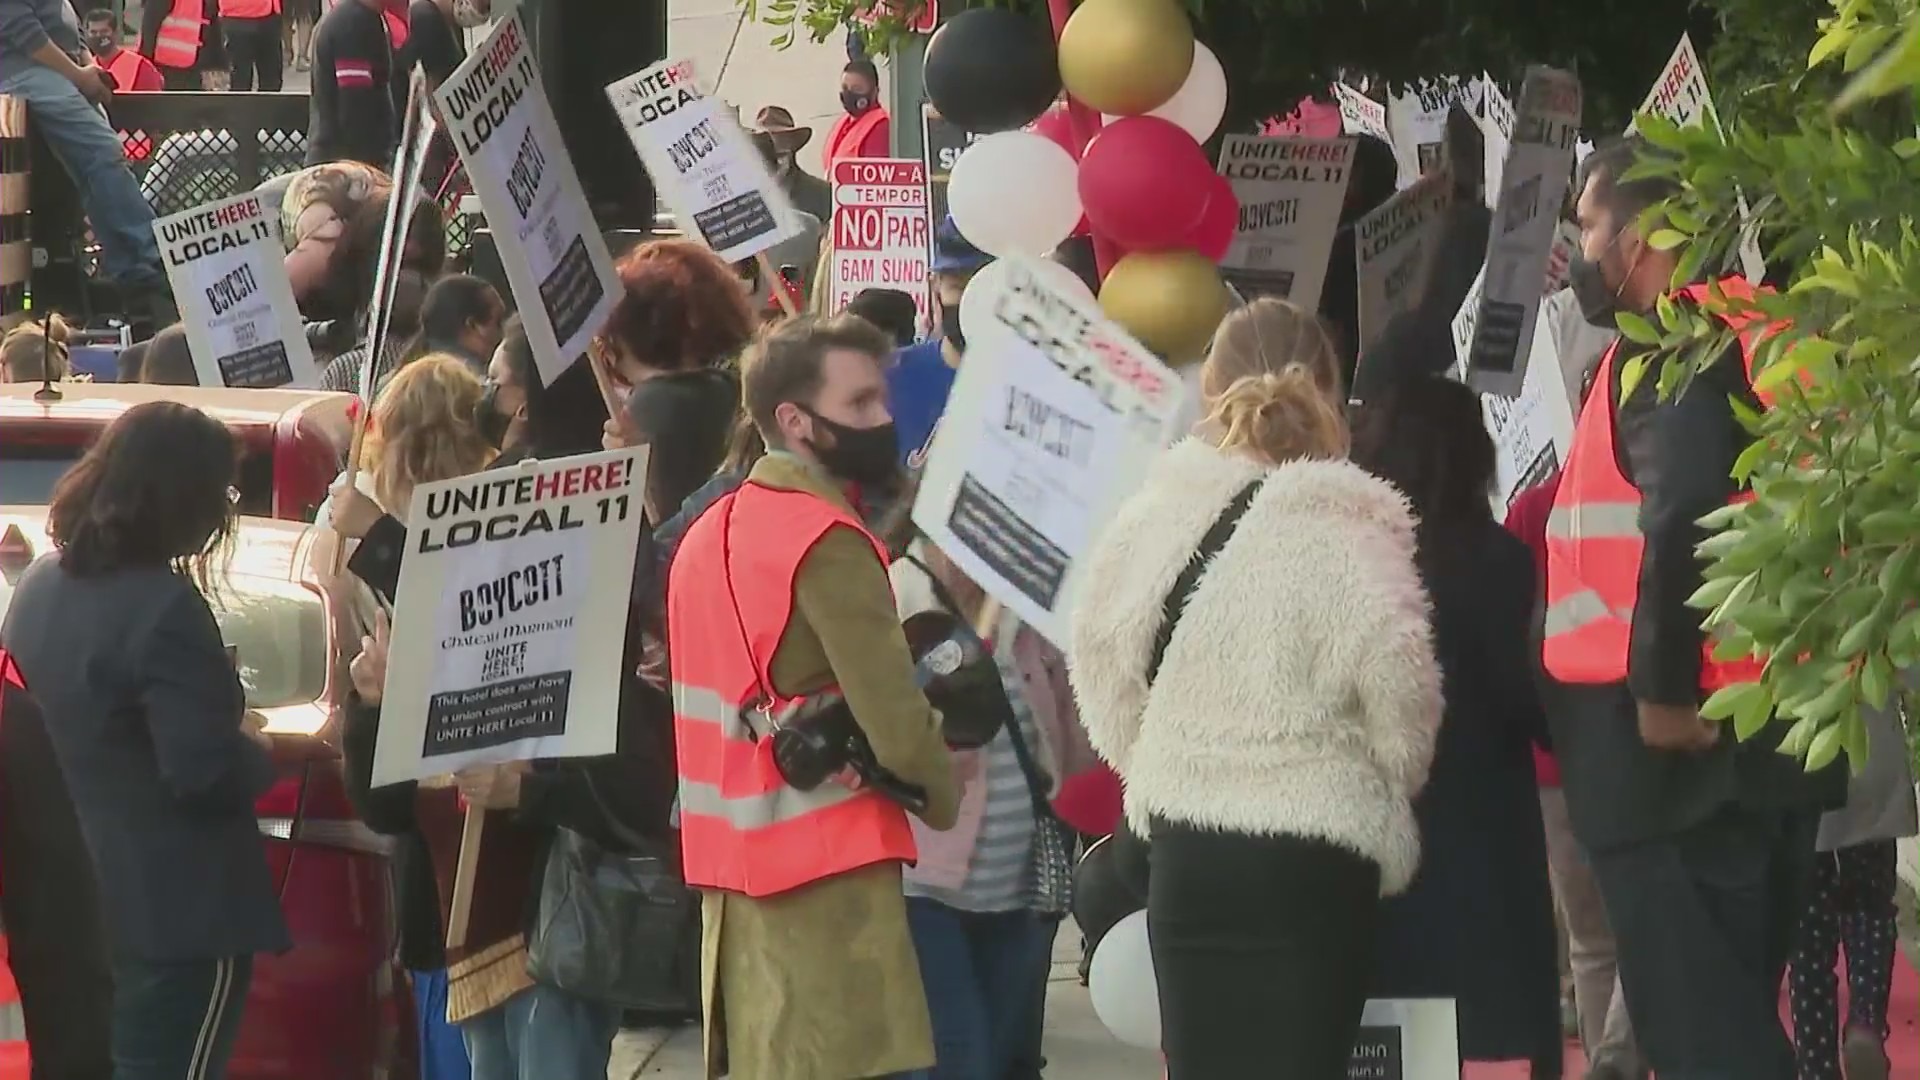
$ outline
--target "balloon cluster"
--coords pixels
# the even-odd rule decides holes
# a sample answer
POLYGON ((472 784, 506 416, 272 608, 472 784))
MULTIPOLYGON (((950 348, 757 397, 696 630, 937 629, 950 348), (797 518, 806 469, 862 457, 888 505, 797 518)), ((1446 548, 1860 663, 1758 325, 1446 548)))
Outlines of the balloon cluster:
POLYGON ((1194 37, 1189 18, 1174 0, 1084 0, 1060 29, 1057 45, 1044 25, 1002 7, 963 11, 933 35, 925 57, 925 81, 932 104, 946 119, 979 136, 952 167, 947 202, 956 227, 974 246, 994 256, 1045 256, 1073 235, 1088 235, 1117 256, 1106 273, 1098 297, 1104 311, 1146 345, 1177 364, 1198 357, 1227 308, 1229 296, 1216 267, 1232 240, 1240 208, 1228 180, 1215 172, 1200 146, 1220 125, 1226 106, 1226 79, 1217 57, 1194 37))

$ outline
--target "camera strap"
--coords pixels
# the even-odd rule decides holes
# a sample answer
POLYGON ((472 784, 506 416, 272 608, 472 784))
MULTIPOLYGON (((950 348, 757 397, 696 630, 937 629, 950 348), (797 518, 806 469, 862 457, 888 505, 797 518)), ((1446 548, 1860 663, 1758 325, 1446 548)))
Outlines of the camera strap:
POLYGON ((752 668, 759 695, 757 700, 743 703, 738 714, 745 724, 750 738, 756 740, 779 727, 772 714, 775 697, 751 645, 739 607, 733 581, 730 542, 734 506, 747 484, 743 484, 727 497, 721 525, 722 575, 747 661, 752 668))

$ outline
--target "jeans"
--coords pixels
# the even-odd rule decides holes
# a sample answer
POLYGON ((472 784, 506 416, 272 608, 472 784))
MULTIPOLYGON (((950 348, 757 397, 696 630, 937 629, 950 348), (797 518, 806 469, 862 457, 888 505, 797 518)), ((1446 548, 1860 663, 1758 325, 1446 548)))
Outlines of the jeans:
POLYGON ((63 76, 33 61, 23 59, 0 70, 0 93, 26 100, 31 121, 71 176, 95 235, 101 244, 104 270, 122 290, 165 289, 164 273, 153 228, 154 214, 126 164, 121 139, 104 116, 63 76))
POLYGON ((417 1029, 421 1080, 470 1080, 472 1073, 466 1046, 459 1031, 446 1020, 448 976, 444 970, 410 972, 416 1005, 417 1029))
POLYGON ((282 18, 278 13, 262 18, 222 18, 230 62, 231 90, 238 91, 280 92, 283 84, 283 41, 282 18))
POLYGON ((613 1040, 619 1031, 620 1011, 612 1006, 593 1002, 548 986, 536 986, 511 997, 507 1002, 459 1024, 471 1060, 472 1080, 600 1080, 607 1075, 613 1040))
POLYGON ((907 898, 909 927, 919 962, 934 1035, 937 1063, 928 1080, 1003 1080, 1024 1047, 1031 1025, 1036 980, 1045 979, 1036 956, 1048 937, 1041 921, 1030 912, 969 913, 920 896, 907 898))
POLYGON ((251 976, 253 958, 249 956, 179 963, 117 962, 114 968, 114 998, 111 1041, 115 1080, 223 1080, 235 1044, 251 976))

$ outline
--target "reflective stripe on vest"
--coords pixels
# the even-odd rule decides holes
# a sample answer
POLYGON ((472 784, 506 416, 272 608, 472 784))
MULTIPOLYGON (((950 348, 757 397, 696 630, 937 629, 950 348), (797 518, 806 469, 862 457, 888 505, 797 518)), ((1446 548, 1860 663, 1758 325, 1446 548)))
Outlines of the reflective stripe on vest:
POLYGON ((843 525, 860 530, 884 562, 884 550, 850 512, 813 495, 748 484, 707 509, 686 532, 669 572, 668 628, 679 786, 679 808, 685 879, 693 885, 764 898, 875 863, 913 860, 916 851, 904 810, 878 794, 829 783, 809 793, 786 785, 773 761, 772 741, 752 704, 772 681, 767 669, 792 613, 794 580, 807 553, 829 529, 843 525))
POLYGON ((116 92, 130 92, 140 89, 137 85, 141 64, 146 60, 133 50, 123 48, 118 51, 111 60, 106 62, 105 68, 114 77, 116 92))
MULTIPOLYGON (((1619 468, 1616 453, 1612 374, 1618 341, 1604 352, 1591 392, 1581 410, 1548 521, 1546 545, 1547 576, 1543 660, 1547 671, 1560 681, 1575 684, 1603 684, 1625 680, 1644 541, 1639 522, 1641 495, 1619 468)), ((1752 658, 1728 662, 1713 659, 1711 639, 1703 644, 1701 687, 1705 691, 1758 678, 1761 662, 1752 658)), ((1738 333, 1744 365, 1751 381, 1756 342, 1766 328, 1757 317, 1747 316, 1724 320, 1738 333)), ((1744 279, 1733 278, 1720 283, 1725 295, 1743 298, 1753 295, 1744 279)), ((1708 287, 1695 285, 1679 294, 1698 303, 1708 299, 1708 287)), ((1733 497, 1736 502, 1752 498, 1744 492, 1733 497)))
POLYGON ((153 61, 160 66, 175 69, 190 69, 196 61, 201 46, 202 32, 205 25, 203 0, 174 0, 170 11, 160 25, 154 48, 153 61))

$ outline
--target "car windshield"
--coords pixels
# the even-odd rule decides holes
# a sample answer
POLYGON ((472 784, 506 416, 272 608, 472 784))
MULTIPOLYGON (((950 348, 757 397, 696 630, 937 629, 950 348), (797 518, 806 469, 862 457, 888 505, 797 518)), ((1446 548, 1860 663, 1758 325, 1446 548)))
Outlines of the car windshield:
MULTIPOLYGON (((82 456, 86 446, 76 443, 35 444, 17 445, 0 442, 0 505, 32 506, 49 504, 57 482, 82 456)), ((240 511, 244 514, 265 516, 271 514, 273 473, 271 452, 248 449, 242 455, 236 485, 241 494, 240 511)))
MULTIPOLYGON (((313 703, 324 694, 326 674, 326 638, 324 605, 316 594, 296 584, 247 575, 231 575, 216 589, 210 600, 225 643, 234 649, 249 708, 268 709, 313 703)), ((0 579, 0 617, 4 617, 13 589, 0 579)))

